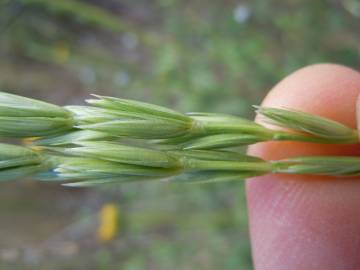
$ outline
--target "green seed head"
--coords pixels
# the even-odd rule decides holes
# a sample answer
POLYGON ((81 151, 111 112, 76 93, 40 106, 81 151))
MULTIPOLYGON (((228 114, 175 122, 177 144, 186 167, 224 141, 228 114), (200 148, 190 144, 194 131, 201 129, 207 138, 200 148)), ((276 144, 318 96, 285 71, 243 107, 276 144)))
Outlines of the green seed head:
POLYGON ((185 115, 164 107, 159 106, 147 103, 136 101, 103 96, 93 95, 99 99, 88 99, 87 102, 98 107, 123 112, 132 113, 140 116, 142 115, 146 117, 151 116, 159 118, 164 118, 172 120, 186 121, 184 122, 190 121, 189 117, 185 115))
POLYGON ((70 154, 77 156, 90 158, 94 158, 127 164, 139 165, 146 166, 164 168, 176 168, 181 167, 180 161, 175 157, 165 152, 149 149, 137 147, 123 145, 114 143, 106 142, 82 142, 80 147, 70 148, 65 149, 65 153, 70 154))
POLYGON ((11 94, 0 92, 0 137, 22 137, 45 136, 51 135, 63 132, 71 129, 74 123, 70 112, 60 107, 48 103, 11 94))
POLYGON ((355 176, 360 175, 360 157, 333 156, 311 156, 309 157, 302 157, 294 158, 278 161, 274 161, 273 163, 277 169, 275 169, 275 172, 287 173, 292 174, 308 174, 321 175, 344 176, 355 176))
POLYGON ((89 186, 143 180, 167 179, 172 182, 201 183, 239 180, 249 177, 271 173, 306 174, 348 176, 360 175, 360 157, 300 157, 277 161, 267 161, 241 154, 235 151, 225 151, 220 149, 256 143, 269 140, 285 140, 306 141, 316 143, 358 143, 358 133, 345 125, 325 118, 301 112, 272 108, 259 107, 258 113, 264 116, 273 124, 290 129, 280 131, 267 128, 252 121, 229 115, 206 113, 195 113, 183 114, 163 107, 135 101, 99 96, 95 99, 88 100, 89 106, 70 106, 63 108, 43 102, 0 92, 0 137, 38 137, 26 139, 31 142, 31 148, 0 143, 0 181, 31 175, 35 175, 42 180, 69 181, 65 185, 74 186, 89 186))
POLYGON ((61 146, 74 145, 78 144, 82 142, 91 141, 103 140, 110 139, 111 135, 104 133, 95 131, 87 130, 79 130, 73 129, 75 130, 57 134, 52 136, 36 138, 30 141, 32 145, 39 146, 61 146))
POLYGON ((65 109, 61 107, 41 101, 20 96, 3 92, 0 92, 0 116, 19 117, 50 117, 65 118, 69 117, 70 113, 65 109))
POLYGON ((257 113, 264 116, 268 119, 270 123, 279 126, 291 129, 295 131, 307 133, 314 136, 320 137, 329 142, 352 143, 358 143, 359 141, 358 135, 356 131, 338 122, 322 117, 307 113, 290 110, 281 109, 273 108, 257 107, 257 113))
POLYGON ((261 136, 257 135, 243 134, 221 134, 217 135, 212 135, 191 140, 183 144, 182 149, 220 149, 240 146, 253 144, 265 140, 261 136))
POLYGON ((86 101, 97 107, 69 106, 67 108, 74 113, 77 124, 77 128, 102 132, 110 134, 114 136, 141 139, 160 139, 171 138, 184 135, 191 129, 193 124, 191 118, 187 116, 163 107, 145 103, 122 99, 108 97, 96 96, 100 99, 91 99, 86 101))
POLYGON ((15 179, 21 177, 29 176, 47 169, 47 165, 45 163, 43 159, 39 154, 32 150, 24 147, 0 143, 0 181, 3 181, 15 179))

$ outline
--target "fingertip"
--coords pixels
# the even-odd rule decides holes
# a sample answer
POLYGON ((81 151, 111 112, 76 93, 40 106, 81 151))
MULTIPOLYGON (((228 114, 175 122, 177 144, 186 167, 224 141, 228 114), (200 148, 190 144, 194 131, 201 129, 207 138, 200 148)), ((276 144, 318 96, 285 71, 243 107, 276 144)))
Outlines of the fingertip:
POLYGON ((357 128, 359 134, 360 132, 360 95, 358 95, 356 106, 356 114, 357 128))
MULTIPOLYGON (((275 86, 269 93, 263 101, 262 106, 269 107, 291 108, 292 109, 311 113, 325 117, 340 122, 353 128, 357 126, 356 114, 357 102, 360 92, 360 73, 350 68, 334 64, 316 64, 301 69, 291 74, 275 86)), ((277 159, 301 155, 360 155, 360 147, 357 145, 326 145, 296 142, 269 142, 265 143, 260 143, 249 147, 249 153, 253 155, 259 155, 266 159, 277 159)), ((261 123, 262 119, 258 117, 256 121, 261 123)))
MULTIPOLYGON (((296 175, 269 175, 248 180, 247 185, 247 193, 250 216, 252 247, 256 269, 360 269, 360 258, 357 253, 360 248, 360 216, 356 214, 360 206, 360 181, 347 180, 319 181, 324 178, 296 175)), ((315 114, 339 121, 353 128, 357 126, 356 116, 358 97, 360 93, 360 73, 347 67, 331 64, 319 64, 300 69, 287 77, 275 86, 264 100, 262 106, 275 107, 285 107, 315 114)), ((325 145, 296 142, 267 142, 253 145, 249 148, 248 153, 269 160, 274 160, 302 155, 360 155, 359 145, 325 145)), ((261 122, 261 118, 257 118, 257 122, 261 122)))

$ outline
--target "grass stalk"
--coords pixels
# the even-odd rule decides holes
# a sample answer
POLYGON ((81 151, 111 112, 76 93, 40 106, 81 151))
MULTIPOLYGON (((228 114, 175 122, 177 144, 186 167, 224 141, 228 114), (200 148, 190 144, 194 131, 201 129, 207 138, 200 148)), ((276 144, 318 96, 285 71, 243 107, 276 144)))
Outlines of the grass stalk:
POLYGON ((285 140, 318 143, 352 144, 359 143, 357 131, 332 120, 302 112, 282 109, 257 107, 257 112, 273 125, 283 129, 269 128, 238 116, 208 113, 192 113, 184 114, 163 107, 141 102, 101 96, 88 100, 89 106, 72 106, 62 107, 27 98, 0 92, 0 137, 16 137, 23 138, 27 146, 22 146, 0 143, 0 181, 32 176, 40 180, 65 181, 68 186, 90 186, 111 183, 166 179, 171 182, 202 183, 239 180, 254 176, 272 173, 348 176, 360 176, 360 157, 302 157, 273 161, 267 161, 238 153, 235 147, 271 140, 281 141, 285 140))

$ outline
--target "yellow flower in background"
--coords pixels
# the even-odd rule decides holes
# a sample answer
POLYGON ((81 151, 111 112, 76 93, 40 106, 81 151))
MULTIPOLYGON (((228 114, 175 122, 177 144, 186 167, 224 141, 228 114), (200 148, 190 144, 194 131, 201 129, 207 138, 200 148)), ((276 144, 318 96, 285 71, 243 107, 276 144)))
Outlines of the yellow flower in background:
POLYGON ((69 60, 70 56, 70 51, 69 47, 66 43, 62 42, 60 42, 56 44, 53 50, 54 57, 55 61, 62 64, 62 63, 66 63, 69 60))
POLYGON ((120 211, 118 207, 115 203, 108 203, 104 205, 100 211, 99 215, 100 223, 98 229, 98 237, 101 241, 106 242, 113 240, 117 235, 119 231, 120 211))

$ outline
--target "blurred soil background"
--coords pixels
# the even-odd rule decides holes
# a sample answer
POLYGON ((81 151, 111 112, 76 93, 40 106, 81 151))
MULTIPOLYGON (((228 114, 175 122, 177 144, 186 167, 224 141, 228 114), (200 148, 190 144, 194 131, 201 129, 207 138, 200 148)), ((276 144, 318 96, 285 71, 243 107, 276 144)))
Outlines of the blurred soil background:
MULTIPOLYGON (((336 62, 360 69, 360 2, 356 0, 344 0, 226 1, 194 0, 189 1, 171 0, 88 0, 0 0, 0 90, 41 99, 61 105, 80 104, 92 93, 136 99, 170 107, 182 111, 204 111, 230 113, 252 118, 251 104, 259 104, 270 88, 284 76, 305 65, 321 62, 336 62)), ((125 270, 212 269, 252 269, 245 195, 243 182, 196 185, 173 186, 162 183, 139 183, 99 188, 77 189, 63 187, 57 184, 39 183, 28 178, 17 182, 1 183, 0 194, 0 269, 12 270, 21 269, 121 269, 125 270), (99 237, 99 230, 106 230, 108 237, 99 237)))

